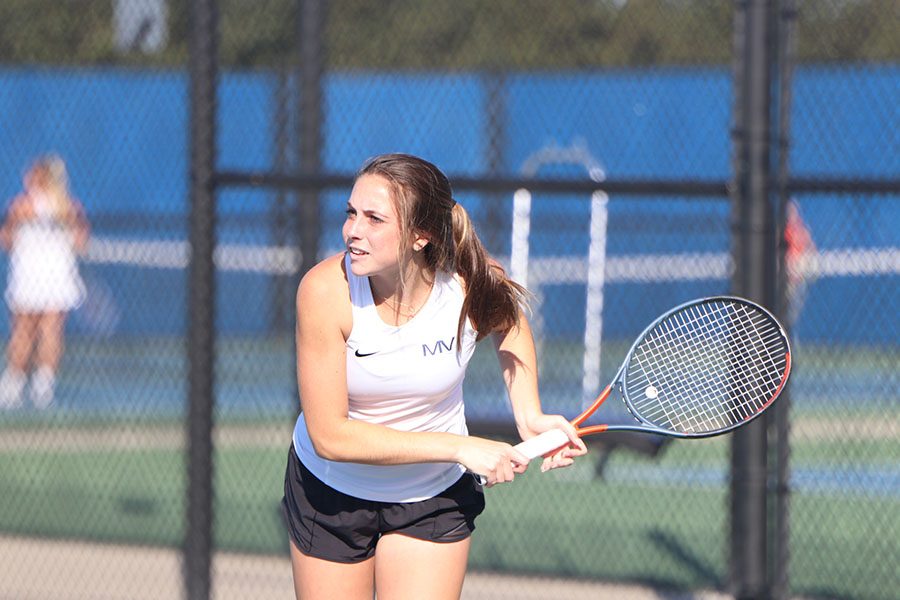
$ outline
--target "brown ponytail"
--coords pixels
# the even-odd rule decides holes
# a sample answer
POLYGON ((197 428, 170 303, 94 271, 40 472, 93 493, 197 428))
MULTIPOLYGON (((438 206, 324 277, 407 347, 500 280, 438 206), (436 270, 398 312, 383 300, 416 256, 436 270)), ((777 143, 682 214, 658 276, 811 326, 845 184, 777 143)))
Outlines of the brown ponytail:
POLYGON ((494 331, 503 331, 513 328, 518 322, 520 307, 527 297, 527 291, 520 285, 509 279, 505 271, 496 261, 492 260, 475 232, 473 225, 467 212, 462 206, 457 204, 452 211, 456 270, 466 283, 466 295, 460 320, 459 332, 461 336, 465 316, 469 317, 478 332, 479 340, 494 331))

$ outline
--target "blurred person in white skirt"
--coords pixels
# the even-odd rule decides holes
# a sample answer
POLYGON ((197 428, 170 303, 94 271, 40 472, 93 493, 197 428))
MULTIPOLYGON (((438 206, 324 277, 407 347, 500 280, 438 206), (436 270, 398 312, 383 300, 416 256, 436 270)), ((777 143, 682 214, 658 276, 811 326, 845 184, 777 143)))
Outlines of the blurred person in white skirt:
POLYGON ((36 408, 46 408, 53 404, 57 372, 64 348, 64 330, 67 314, 84 302, 85 287, 78 270, 78 256, 86 247, 90 229, 82 205, 70 194, 66 166, 61 158, 52 155, 40 158, 33 163, 24 176, 24 190, 10 202, 0 233, 0 244, 9 254, 9 268, 5 299, 11 312, 10 335, 6 353, 7 363, 0 380, 0 408, 7 409, 22 407, 29 371, 33 370, 29 392, 30 400, 36 408))

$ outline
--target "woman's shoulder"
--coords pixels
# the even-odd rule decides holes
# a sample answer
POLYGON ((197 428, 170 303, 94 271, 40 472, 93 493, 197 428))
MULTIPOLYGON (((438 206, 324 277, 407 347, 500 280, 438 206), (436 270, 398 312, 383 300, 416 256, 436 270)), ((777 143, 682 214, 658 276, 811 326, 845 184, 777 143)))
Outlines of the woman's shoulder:
POLYGON ((320 300, 333 300, 342 296, 346 298, 348 288, 347 277, 344 264, 344 251, 324 259, 311 268, 302 278, 298 288, 298 298, 305 297, 314 298, 320 300))
POLYGON ((343 262, 344 253, 340 253, 323 260, 310 269, 303 277, 298 287, 296 299, 296 306, 298 318, 298 328, 310 326, 314 329, 328 328, 333 325, 338 327, 345 340, 352 326, 352 312, 348 284, 343 262))
POLYGON ((447 274, 447 280, 455 283, 463 294, 465 294, 466 287, 466 283, 464 277, 460 274, 456 272, 447 274))
POLYGON ((32 204, 32 199, 29 195, 24 193, 20 193, 15 196, 8 202, 7 207, 10 211, 15 209, 20 210, 23 208, 32 204))
POLYGON ((8 219, 17 220, 31 217, 34 212, 33 204, 29 195, 23 193, 17 195, 10 200, 6 206, 6 215, 8 219))

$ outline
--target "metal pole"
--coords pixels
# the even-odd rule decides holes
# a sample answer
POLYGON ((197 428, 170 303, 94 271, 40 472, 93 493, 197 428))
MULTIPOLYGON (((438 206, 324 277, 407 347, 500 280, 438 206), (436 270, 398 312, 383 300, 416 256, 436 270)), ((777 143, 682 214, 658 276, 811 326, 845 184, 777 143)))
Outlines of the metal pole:
MULTIPOLYGON (((778 244, 778 314, 790 333, 793 324, 785 317, 791 312, 788 305, 785 256, 786 245, 784 231, 786 219, 786 206, 790 199, 787 184, 789 178, 790 120, 797 11, 795 0, 781 0, 781 8, 778 12, 778 78, 779 96, 777 125, 778 129, 778 220, 776 228, 778 244)), ((783 393, 771 416, 774 422, 773 463, 770 475, 773 482, 769 487, 772 498, 771 513, 769 583, 772 598, 778 600, 787 599, 789 592, 790 529, 789 525, 790 491, 790 415, 791 407, 790 386, 783 393)))
POLYGON ((190 600, 208 599, 210 595, 212 540, 213 478, 212 441, 214 394, 214 353, 215 289, 214 285, 215 215, 215 176, 217 55, 217 8, 215 0, 196 0, 190 4, 191 28, 189 63, 190 85, 190 259, 188 271, 188 345, 187 506, 183 569, 185 596, 190 600))
MULTIPOLYGON (((298 0, 298 25, 300 65, 299 78, 299 158, 301 175, 314 175, 321 169, 323 106, 323 76, 325 65, 323 42, 325 23, 325 4, 323 0, 298 0)), ((299 202, 300 225, 301 274, 305 273, 316 264, 318 257, 319 236, 321 228, 318 191, 306 190, 298 194, 299 202)))
MULTIPOLYGON (((736 122, 735 181, 733 203, 735 269, 732 284, 735 293, 769 306, 774 306, 776 284, 774 218, 769 192, 771 183, 771 100, 773 27, 774 0, 748 0, 736 4, 735 29, 735 56, 736 122)), ((767 565, 767 535, 768 531, 767 482, 768 423, 766 419, 760 419, 736 431, 732 438, 730 515, 731 519, 731 584, 734 596, 740 599, 768 598, 767 565)))
MULTIPOLYGON (((289 106, 291 96, 289 70, 279 69, 276 75, 276 84, 273 109, 275 138, 274 142, 275 162, 275 170, 280 176, 289 173, 291 169, 290 143, 291 137, 289 106)), ((276 274, 271 277, 272 293, 270 327, 270 331, 276 335, 288 331, 288 324, 294 322, 290 316, 293 311, 293 295, 289 276, 282 274, 276 274)), ((273 244, 279 248, 287 247, 291 220, 288 198, 294 195, 282 188, 278 188, 275 194, 274 203, 270 212, 270 222, 273 244)))

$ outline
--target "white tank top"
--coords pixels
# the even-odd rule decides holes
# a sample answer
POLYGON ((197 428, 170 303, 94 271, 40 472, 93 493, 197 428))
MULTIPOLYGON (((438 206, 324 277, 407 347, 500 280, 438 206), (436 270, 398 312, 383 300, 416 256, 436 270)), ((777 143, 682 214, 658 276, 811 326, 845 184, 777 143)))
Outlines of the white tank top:
MULTIPOLYGON (((345 261, 351 298, 353 326, 346 344, 349 417, 405 431, 442 432, 467 435, 463 401, 463 382, 467 365, 475 349, 476 333, 467 318, 464 330, 461 352, 457 353, 457 327, 464 296, 460 283, 448 273, 438 273, 428 300, 411 321, 399 326, 386 324, 377 314, 368 278, 353 275, 349 263, 345 261)), ((464 467, 456 463, 424 463, 385 466, 331 461, 320 457, 314 452, 302 412, 293 431, 294 446, 300 460, 315 476, 338 491, 363 499, 388 502, 414 502, 433 497, 454 483, 464 471, 464 467)))
POLYGON ((20 312, 68 311, 78 307, 85 299, 85 285, 79 273, 74 245, 75 241, 73 229, 58 221, 51 212, 49 198, 44 194, 33 194, 32 199, 36 217, 23 223, 16 230, 10 255, 5 298, 12 310, 20 312))

